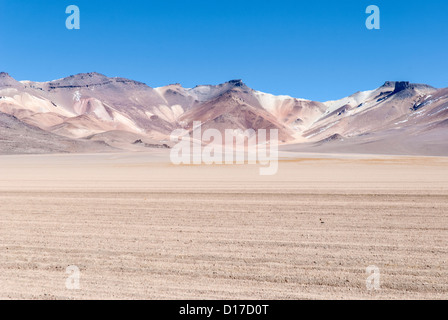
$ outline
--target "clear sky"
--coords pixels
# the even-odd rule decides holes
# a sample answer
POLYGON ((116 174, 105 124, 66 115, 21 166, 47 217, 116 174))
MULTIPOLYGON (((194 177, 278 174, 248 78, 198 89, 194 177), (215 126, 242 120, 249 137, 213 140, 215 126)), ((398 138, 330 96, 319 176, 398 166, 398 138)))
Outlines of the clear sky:
POLYGON ((404 80, 430 84, 437 87, 448 87, 448 1, 444 0, 368 0, 311 0, 307 1, 199 0, 125 0, 69 0, 0 0, 0 71, 8 72, 18 80, 48 81, 78 73, 95 71, 110 76, 121 76, 144 82, 152 88, 178 82, 187 88, 200 84, 217 84, 233 79, 242 79, 251 88, 274 94, 283 94, 320 101, 338 99, 358 91, 376 88, 387 80, 404 80), (369 30, 365 27, 366 7, 375 3, 381 10, 381 30, 369 30), (76 4, 81 10, 81 30, 67 30, 65 7, 76 4))

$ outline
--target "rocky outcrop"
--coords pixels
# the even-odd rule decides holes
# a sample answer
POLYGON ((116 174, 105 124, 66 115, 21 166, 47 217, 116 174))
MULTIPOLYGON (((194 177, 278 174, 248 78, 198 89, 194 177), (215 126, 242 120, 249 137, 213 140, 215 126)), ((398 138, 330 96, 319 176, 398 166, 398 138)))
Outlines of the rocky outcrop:
POLYGON ((317 142, 320 143, 324 143, 334 141, 343 141, 344 139, 345 138, 341 135, 337 133, 334 134, 327 138, 323 139, 317 142))
POLYGON ((399 82, 395 82, 395 88, 393 92, 393 93, 397 93, 407 89, 412 88, 410 82, 406 81, 397 81, 399 82))
POLYGON ((245 86, 245 85, 241 79, 236 79, 238 80, 230 80, 228 83, 236 87, 241 87, 245 86))

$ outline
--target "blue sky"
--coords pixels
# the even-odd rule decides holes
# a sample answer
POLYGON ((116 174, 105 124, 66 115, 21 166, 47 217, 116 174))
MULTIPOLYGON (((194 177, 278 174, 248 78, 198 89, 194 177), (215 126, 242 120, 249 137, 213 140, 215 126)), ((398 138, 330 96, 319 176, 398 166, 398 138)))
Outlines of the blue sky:
POLYGON ((193 87, 198 84, 217 84, 233 79, 243 79, 248 86, 260 91, 322 101, 340 98, 358 91, 376 88, 387 80, 405 80, 429 84, 439 87, 448 87, 448 1, 362 0, 347 0, 335 1, 319 0, 307 1, 199 0, 171 1, 133 0, 96 1, 74 0, 68 1, 0 0, 0 71, 6 71, 19 80, 47 81, 83 72, 95 71, 111 76, 121 76, 144 82, 153 87, 179 82, 185 87, 193 87), (365 8, 371 4, 378 5, 381 10, 381 30, 367 30, 365 8), (81 10, 81 30, 67 30, 65 7, 76 4, 81 10))

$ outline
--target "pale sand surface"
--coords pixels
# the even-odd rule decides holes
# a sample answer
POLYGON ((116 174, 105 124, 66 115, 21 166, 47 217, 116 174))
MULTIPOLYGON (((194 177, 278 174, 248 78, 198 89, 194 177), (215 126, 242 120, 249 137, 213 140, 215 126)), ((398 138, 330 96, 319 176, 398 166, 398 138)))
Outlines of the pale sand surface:
POLYGON ((301 159, 282 161, 276 176, 259 176, 258 166, 249 165, 219 166, 175 166, 166 163, 163 152, 155 154, 0 156, 0 298, 63 299, 213 299, 387 299, 391 298, 448 299, 448 158, 429 158, 343 155, 339 156, 302 155, 301 159), (372 293, 366 289, 366 268, 369 264, 377 266, 381 273, 381 289, 372 293), (77 291, 65 289, 66 268, 74 264, 81 269, 81 289, 77 291))

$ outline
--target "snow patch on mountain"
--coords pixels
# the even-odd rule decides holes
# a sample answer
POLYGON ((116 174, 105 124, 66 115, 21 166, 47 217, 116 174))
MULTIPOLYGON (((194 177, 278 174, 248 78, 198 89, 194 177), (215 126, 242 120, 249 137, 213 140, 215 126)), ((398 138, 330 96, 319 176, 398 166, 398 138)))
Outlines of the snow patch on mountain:
POLYGON ((308 100, 295 98, 285 95, 276 96, 274 95, 258 91, 254 91, 254 94, 257 99, 263 107, 264 108, 269 111, 272 112, 286 101, 291 101, 289 102, 298 101, 310 101, 308 100))

